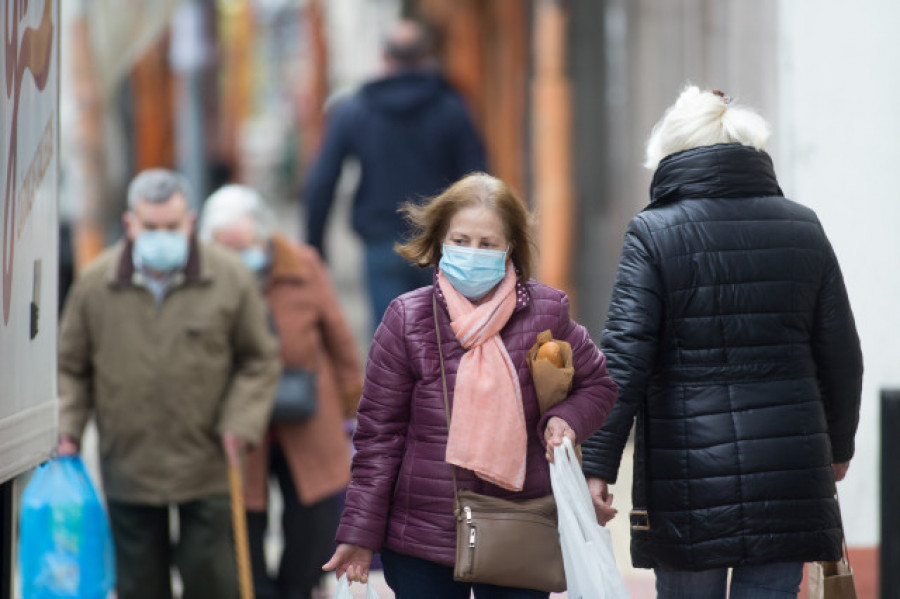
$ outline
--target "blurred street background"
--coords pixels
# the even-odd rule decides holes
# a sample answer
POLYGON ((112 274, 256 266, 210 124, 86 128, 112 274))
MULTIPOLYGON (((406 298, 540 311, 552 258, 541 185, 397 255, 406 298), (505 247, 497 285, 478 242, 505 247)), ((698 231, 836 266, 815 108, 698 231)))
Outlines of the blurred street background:
MULTIPOLYGON (((900 315, 896 308, 900 290, 900 204, 893 175, 899 160, 900 41, 896 35, 900 5, 893 0, 863 0, 850 4, 836 0, 192 0, 93 0, 61 1, 60 47, 61 295, 67 278, 119 237, 128 181, 141 169, 160 166, 175 168, 189 176, 197 205, 223 182, 239 182, 255 187, 276 206, 282 231, 302 240, 305 207, 300 192, 304 176, 319 147, 330 102, 380 73, 380 46, 386 29, 400 16, 418 16, 435 27, 443 72, 464 97, 487 148, 490 170, 518 190, 539 216, 538 279, 569 292, 575 315, 599 342, 625 224, 646 204, 650 173, 642 168, 643 146, 652 126, 686 83, 723 90, 737 101, 756 107, 774 126, 769 150, 786 196, 816 209, 841 261, 862 340, 867 369, 856 458, 840 489, 848 543, 861 599, 878 597, 879 564, 883 539, 880 495, 883 472, 899 477, 900 462, 882 462, 879 402, 883 390, 900 387, 900 315)), ((330 217, 327 239, 328 265, 364 357, 372 326, 363 287, 360 244, 349 228, 349 203, 358 170, 349 162, 342 177, 337 210, 330 217)), ((634 598, 654 597, 652 573, 630 569, 627 521, 631 463, 626 455, 622 480, 613 490, 620 515, 612 525, 619 564, 634 598)), ((276 530, 268 543, 273 560, 280 543, 276 530)), ((376 574, 380 597, 393 596, 376 574)), ((900 572, 900 562, 880 566, 900 572)))

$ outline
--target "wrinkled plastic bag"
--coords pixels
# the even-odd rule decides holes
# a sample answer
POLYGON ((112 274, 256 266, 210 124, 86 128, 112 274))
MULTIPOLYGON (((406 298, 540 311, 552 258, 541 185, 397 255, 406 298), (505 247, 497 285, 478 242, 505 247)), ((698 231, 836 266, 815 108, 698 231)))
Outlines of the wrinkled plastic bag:
POLYGON ((108 521, 103 507, 85 469, 83 461, 77 456, 67 456, 54 459, 36 469, 26 487, 21 500, 19 565, 23 599, 105 599, 115 584, 114 552, 108 521))
POLYGON ((622 577, 616 565, 609 531, 598 524, 586 481, 576 457, 570 440, 564 437, 563 444, 555 448, 553 462, 550 469, 552 487, 557 506, 560 538, 569 599, 628 599, 628 594, 622 577))
MULTIPOLYGON (((334 599, 354 599, 350 590, 350 586, 346 574, 344 574, 339 578, 334 599)), ((367 584, 366 599, 379 599, 377 594, 371 584, 367 584)))

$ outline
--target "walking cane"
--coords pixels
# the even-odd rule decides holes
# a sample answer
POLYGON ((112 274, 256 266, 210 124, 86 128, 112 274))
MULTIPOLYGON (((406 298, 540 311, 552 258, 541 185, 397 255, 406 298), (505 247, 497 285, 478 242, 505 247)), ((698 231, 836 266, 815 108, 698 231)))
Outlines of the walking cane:
POLYGON ((229 463, 228 469, 235 547, 236 558, 240 591, 240 599, 254 599, 254 595, 250 562, 246 516, 243 499, 243 488, 240 469, 238 465, 229 463))

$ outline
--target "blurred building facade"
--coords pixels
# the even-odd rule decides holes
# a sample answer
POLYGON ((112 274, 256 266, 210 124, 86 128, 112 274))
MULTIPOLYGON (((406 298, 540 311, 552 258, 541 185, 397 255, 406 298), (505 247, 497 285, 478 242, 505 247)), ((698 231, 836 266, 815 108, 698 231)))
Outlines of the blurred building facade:
POLYGON ((136 170, 150 166, 177 166, 189 173, 201 194, 228 178, 257 186, 270 196, 294 199, 305 167, 317 148, 328 100, 378 73, 380 37, 400 14, 429 20, 439 35, 442 67, 465 97, 488 148, 491 170, 518 189, 539 214, 539 277, 570 292, 577 316, 599 340, 626 222, 647 203, 650 172, 643 169, 643 146, 652 126, 686 83, 724 90, 738 101, 754 106, 772 123, 774 132, 769 149, 786 196, 816 209, 841 261, 862 338, 867 369, 856 459, 840 488, 847 532, 864 597, 874 596, 879 539, 879 391, 899 386, 900 316, 894 306, 900 294, 900 236, 893 231, 900 215, 891 173, 900 156, 893 134, 900 126, 892 98, 900 97, 900 44, 890 26, 900 21, 900 5, 892 0, 861 0, 850 7, 838 0, 356 0, 181 0, 135 2, 135 11, 116 10, 110 0, 66 1, 67 25, 63 30, 63 217, 76 224, 82 261, 109 239, 124 203, 124 184, 136 170))

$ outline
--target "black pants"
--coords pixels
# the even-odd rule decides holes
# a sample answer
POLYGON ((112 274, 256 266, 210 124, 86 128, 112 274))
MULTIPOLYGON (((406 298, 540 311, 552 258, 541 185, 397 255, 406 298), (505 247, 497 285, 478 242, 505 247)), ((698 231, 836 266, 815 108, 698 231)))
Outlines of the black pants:
POLYGON ((323 574, 321 567, 330 557, 334 548, 334 540, 340 515, 341 506, 337 496, 330 497, 311 505, 301 504, 284 455, 279 446, 273 443, 270 459, 270 473, 277 477, 283 500, 282 528, 284 545, 276 579, 271 577, 266 567, 264 555, 264 540, 268 517, 267 512, 247 511, 250 549, 256 599, 309 599, 323 574))
POLYGON ((108 501, 108 508, 115 549, 118 599, 168 599, 172 597, 170 568, 173 563, 177 566, 183 583, 183 599, 205 599, 212 597, 227 599, 238 597, 238 584, 233 545, 230 498, 226 495, 177 504, 179 527, 179 539, 173 548, 170 538, 169 506, 152 506, 108 501))

